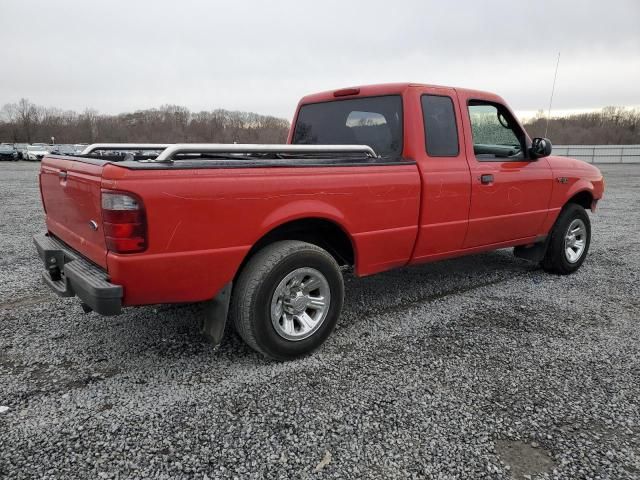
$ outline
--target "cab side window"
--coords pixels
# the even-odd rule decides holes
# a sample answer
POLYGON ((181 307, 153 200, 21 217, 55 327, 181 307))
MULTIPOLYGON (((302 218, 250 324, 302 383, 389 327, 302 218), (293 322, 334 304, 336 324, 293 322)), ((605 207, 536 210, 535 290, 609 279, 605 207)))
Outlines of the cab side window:
POLYGON ((424 124, 426 149, 427 153, 430 157, 454 157, 458 155, 459 151, 458 135, 453 102, 451 98, 447 96, 431 95, 422 95, 421 99, 424 124))
POLYGON ((524 160, 524 149, 525 141, 524 134, 511 114, 503 105, 473 100, 469 102, 468 109, 473 138, 474 152, 477 160, 481 161, 510 160, 524 160))

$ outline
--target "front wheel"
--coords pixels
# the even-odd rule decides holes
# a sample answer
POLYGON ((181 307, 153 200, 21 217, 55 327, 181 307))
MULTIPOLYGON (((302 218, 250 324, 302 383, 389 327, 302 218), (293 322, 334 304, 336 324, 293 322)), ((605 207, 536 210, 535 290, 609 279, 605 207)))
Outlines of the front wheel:
POLYGON ((286 360, 305 355, 319 347, 326 339, 334 328, 342 308, 344 293, 343 279, 338 264, 330 254, 315 245, 299 241, 280 241, 269 245, 255 254, 242 270, 232 294, 230 316, 238 332, 245 342, 255 350, 272 359, 286 360))
POLYGON ((575 272, 583 263, 587 255, 591 239, 591 226, 588 214, 582 206, 575 204, 569 204, 561 212, 553 228, 546 253, 541 263, 543 269, 549 272, 565 275, 575 272))

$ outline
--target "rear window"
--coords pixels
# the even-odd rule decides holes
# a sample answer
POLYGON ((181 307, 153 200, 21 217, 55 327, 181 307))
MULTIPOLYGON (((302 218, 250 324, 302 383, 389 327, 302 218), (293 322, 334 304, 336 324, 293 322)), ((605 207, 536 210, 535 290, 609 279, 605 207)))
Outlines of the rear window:
POLYGON ((379 155, 389 158, 400 158, 402 151, 402 101, 399 95, 368 97, 303 105, 299 111, 293 138, 293 144, 346 145, 368 145, 379 155))

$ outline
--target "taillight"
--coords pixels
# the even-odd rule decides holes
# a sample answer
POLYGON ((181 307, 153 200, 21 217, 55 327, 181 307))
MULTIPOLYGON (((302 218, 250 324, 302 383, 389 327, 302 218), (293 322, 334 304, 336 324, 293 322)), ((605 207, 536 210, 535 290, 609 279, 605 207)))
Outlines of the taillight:
POLYGON ((141 200, 132 194, 108 190, 102 190, 101 200, 103 225, 107 249, 116 253, 132 253, 144 251, 147 247, 146 230, 146 220, 144 208, 141 200))

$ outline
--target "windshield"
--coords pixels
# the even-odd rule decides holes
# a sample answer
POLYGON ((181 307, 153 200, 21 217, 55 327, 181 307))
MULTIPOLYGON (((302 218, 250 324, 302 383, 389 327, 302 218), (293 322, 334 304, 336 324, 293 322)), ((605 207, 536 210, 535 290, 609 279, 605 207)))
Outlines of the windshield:
POLYGON ((27 149, 29 151, 46 151, 46 150, 45 146, 37 145, 30 145, 32 146, 28 146, 27 149))
POLYGON ((402 151, 402 101, 399 95, 358 98, 303 105, 299 110, 292 143, 297 144, 342 145, 368 145, 380 156, 391 158, 400 158, 402 151))
POLYGON ((9 150, 13 151, 14 150, 13 146, 9 145, 0 145, 0 150, 5 151, 9 151, 9 150))

